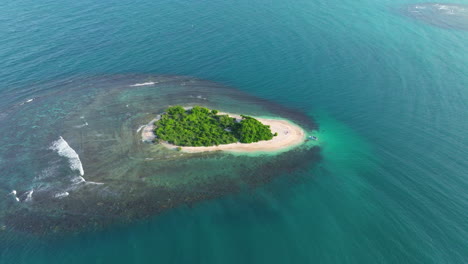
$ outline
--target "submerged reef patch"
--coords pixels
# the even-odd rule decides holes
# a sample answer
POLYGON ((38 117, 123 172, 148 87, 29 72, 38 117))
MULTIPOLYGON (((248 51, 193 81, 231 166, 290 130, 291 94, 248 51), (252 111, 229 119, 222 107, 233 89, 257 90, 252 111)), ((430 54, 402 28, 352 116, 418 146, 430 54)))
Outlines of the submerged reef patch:
POLYGON ((73 81, 57 82, 41 94, 34 95, 35 102, 14 108, 2 120, 2 148, 0 152, 0 171, 7 176, 0 179, 0 192, 5 192, 5 198, 1 203, 0 223, 7 230, 38 234, 60 233, 101 228, 111 224, 126 223, 151 216, 171 208, 186 205, 263 185, 280 176, 312 166, 320 159, 320 148, 306 144, 276 155, 237 155, 216 152, 204 153, 182 153, 157 144, 150 144, 141 140, 142 126, 154 121, 155 117, 171 105, 195 106, 200 105, 228 112, 239 112, 254 116, 277 116, 293 121, 308 131, 319 129, 310 117, 300 112, 213 82, 181 76, 120 75, 90 78, 73 81), (28 130, 32 127, 37 127, 33 134, 28 130), (9 127, 16 127, 18 131, 10 131, 9 127), (42 116, 35 113, 48 113, 42 116))
POLYGON ((407 5, 401 8, 400 12, 404 15, 431 25, 443 28, 449 28, 463 30, 468 30, 468 5, 451 3, 419 3, 417 4, 413 4, 407 5))

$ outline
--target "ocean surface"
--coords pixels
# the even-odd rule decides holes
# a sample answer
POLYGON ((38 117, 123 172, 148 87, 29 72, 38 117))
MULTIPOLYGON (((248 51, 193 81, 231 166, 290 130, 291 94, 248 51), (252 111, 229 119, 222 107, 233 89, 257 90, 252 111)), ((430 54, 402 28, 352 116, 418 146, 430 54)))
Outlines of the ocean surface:
POLYGON ((159 1, 59 1, 5 0, 1 2, 0 35, 0 263, 358 263, 468 263, 468 1, 456 1, 448 5, 397 0, 351 1, 322 0, 220 1, 165 0, 159 1), (285 117, 302 125, 310 135, 316 135, 320 140, 278 155, 234 155, 221 153, 183 156, 140 142, 136 132, 168 104, 197 104, 256 115, 285 117))

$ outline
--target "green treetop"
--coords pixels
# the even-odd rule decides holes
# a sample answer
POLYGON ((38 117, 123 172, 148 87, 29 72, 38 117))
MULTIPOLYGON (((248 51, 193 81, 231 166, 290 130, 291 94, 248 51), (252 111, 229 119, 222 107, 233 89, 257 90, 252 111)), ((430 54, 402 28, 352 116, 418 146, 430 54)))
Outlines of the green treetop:
POLYGON ((253 117, 243 116, 241 121, 237 122, 235 118, 230 117, 227 115, 218 115, 218 110, 211 110, 207 108, 196 106, 191 109, 187 110, 180 106, 174 106, 167 109, 158 121, 155 122, 155 135, 160 139, 179 146, 209 146, 239 142, 244 143, 249 143, 272 139, 274 135, 272 134, 269 126, 264 125, 253 117))

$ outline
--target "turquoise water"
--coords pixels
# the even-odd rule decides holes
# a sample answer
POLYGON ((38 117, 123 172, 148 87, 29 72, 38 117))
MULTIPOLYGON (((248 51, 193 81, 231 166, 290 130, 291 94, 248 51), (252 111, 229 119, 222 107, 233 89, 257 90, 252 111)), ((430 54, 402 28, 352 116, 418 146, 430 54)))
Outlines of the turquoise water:
MULTIPOLYGON (((0 132, 0 188, 2 217, 13 211, 25 215, 8 194, 13 189, 25 191, 45 182, 33 180, 45 175, 44 168, 58 166, 54 188, 66 186, 69 175, 53 152, 41 152, 62 135, 81 156, 85 173, 104 175, 113 168, 112 175, 142 175, 135 167, 144 157, 132 155, 138 145, 126 144, 124 148, 113 148, 94 138, 100 148, 88 155, 89 142, 81 147, 79 139, 110 135, 114 141, 131 138, 138 125, 150 117, 138 112, 155 105, 154 114, 165 102, 192 101, 202 92, 210 104, 232 108, 241 107, 253 113, 294 111, 291 118, 306 122, 304 116, 318 123, 318 131, 309 131, 319 137, 320 159, 305 149, 277 159, 223 156, 195 157, 189 165, 205 164, 197 175, 236 177, 242 171, 264 176, 268 179, 234 193, 227 191, 208 200, 178 205, 159 214, 145 215, 144 219, 86 231, 51 236, 11 230, 7 217, 4 231, 0 231, 0 263, 369 263, 468 263, 468 90, 468 32, 455 28, 441 28, 399 13, 400 7, 417 3, 409 1, 246 1, 224 2, 174 1, 6 1, 2 5, 0 20, 0 132), (198 89, 195 94, 179 85, 171 97, 171 86, 132 89, 128 85, 149 79, 148 75, 192 76, 234 88, 198 89), (111 153, 100 174, 96 152, 105 150, 111 153), (70 129, 81 124, 82 113, 89 124, 86 130, 70 129), (235 161, 250 165, 242 170, 235 161), (248 98, 248 105, 236 103, 248 98), (154 91, 154 99, 144 101, 154 91)), ((180 169, 176 176, 191 175, 191 171, 180 169)), ((155 150, 155 157, 167 156, 155 150)), ((27 218, 36 223, 42 219, 27 218)))

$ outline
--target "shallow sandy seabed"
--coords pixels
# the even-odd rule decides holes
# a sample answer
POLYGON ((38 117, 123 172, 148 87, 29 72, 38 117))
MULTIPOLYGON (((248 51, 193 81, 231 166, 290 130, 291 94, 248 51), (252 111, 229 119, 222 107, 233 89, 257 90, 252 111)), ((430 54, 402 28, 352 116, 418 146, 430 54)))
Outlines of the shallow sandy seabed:
MULTIPOLYGON (((263 141, 252 143, 236 143, 204 147, 181 147, 181 151, 191 153, 214 151, 245 152, 265 152, 285 150, 300 144, 305 141, 305 131, 297 125, 287 120, 275 119, 260 118, 254 117, 265 125, 269 125, 273 134, 277 133, 278 135, 267 141, 263 141)), ((166 147, 172 149, 176 148, 177 146, 167 143, 160 143, 166 147)), ((231 117, 241 119, 240 115, 228 113, 218 113, 221 114, 227 114, 231 117)), ((143 141, 148 137, 148 133, 142 133, 143 141)), ((151 122, 148 127, 153 125, 151 122)))

